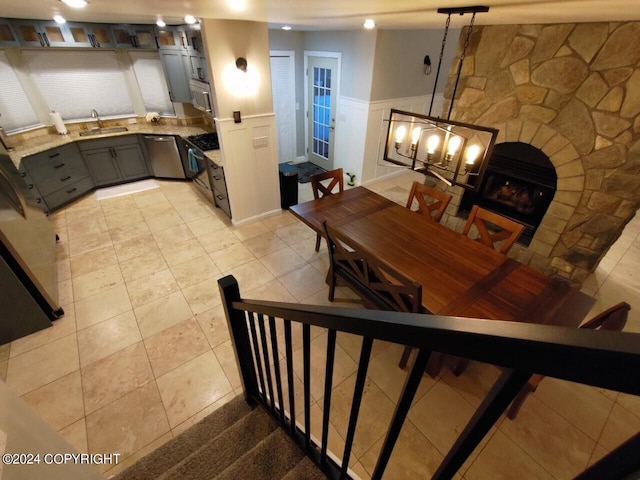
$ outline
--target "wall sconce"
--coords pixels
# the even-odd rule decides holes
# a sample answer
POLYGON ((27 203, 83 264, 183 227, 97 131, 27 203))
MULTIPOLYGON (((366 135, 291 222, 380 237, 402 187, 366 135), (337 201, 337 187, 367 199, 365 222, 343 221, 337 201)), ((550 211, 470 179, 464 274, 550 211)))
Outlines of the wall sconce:
POLYGON ((431 60, 429 55, 425 55, 423 63, 424 63, 424 75, 428 76, 429 75, 431 74, 431 60))
POLYGON ((246 73, 248 64, 246 59, 242 57, 238 57, 236 60, 235 65, 236 63, 236 68, 241 71, 246 73))
POLYGON ((260 74, 256 68, 257 64, 255 62, 249 65, 245 57, 236 57, 235 62, 231 60, 223 69, 222 74, 222 78, 225 89, 234 96, 239 97, 251 97, 257 94, 260 86, 260 74))
POLYGON ((496 129, 436 118, 404 111, 392 109, 390 117, 384 155, 383 159, 396 165, 408 167, 425 174, 429 174, 438 178, 449 185, 458 185, 471 190, 476 189, 479 185, 498 133, 496 129))

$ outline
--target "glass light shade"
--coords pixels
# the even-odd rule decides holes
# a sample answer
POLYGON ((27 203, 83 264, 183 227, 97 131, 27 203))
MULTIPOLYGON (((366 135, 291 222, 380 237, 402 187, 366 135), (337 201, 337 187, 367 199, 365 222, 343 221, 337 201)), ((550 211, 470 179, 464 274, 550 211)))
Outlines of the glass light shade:
POLYGON ((466 164, 471 165, 473 165, 478 157, 481 151, 481 147, 478 145, 474 144, 474 145, 469 146, 466 151, 466 164))
POLYGON ((158 19, 156 22, 156 24, 157 26, 162 28, 166 26, 166 24, 162 19, 158 19))
POLYGON ((184 21, 188 24, 195 24, 197 21, 194 16, 190 15, 186 15, 184 18, 184 21))
POLYGON ((457 185, 469 190, 477 190, 484 174, 498 131, 492 128, 399 110, 390 109, 385 147, 381 165, 386 166, 408 167, 414 170, 437 178, 450 186, 457 185))
POLYGON ((372 19, 366 19, 363 25, 365 29, 373 29, 375 26, 375 21, 372 19))
POLYGON ((427 153, 430 154, 434 154, 438 147, 440 142, 440 138, 437 134, 433 134, 428 138, 427 143, 427 153))
POLYGON ((421 127, 415 127, 412 132, 411 142, 413 145, 417 144, 418 140, 419 140, 420 136, 422 130, 421 127))
POLYGON ((447 147, 447 154, 453 156, 456 154, 461 144, 462 140, 459 136, 453 136, 449 141, 447 147))

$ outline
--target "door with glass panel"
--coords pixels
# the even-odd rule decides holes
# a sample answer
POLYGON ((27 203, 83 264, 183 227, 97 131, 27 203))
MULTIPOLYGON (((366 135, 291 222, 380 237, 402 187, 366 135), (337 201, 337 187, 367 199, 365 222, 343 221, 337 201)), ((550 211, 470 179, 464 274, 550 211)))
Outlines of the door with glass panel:
POLYGON ((328 170, 333 169, 333 160, 336 106, 338 81, 338 58, 307 56, 307 139, 308 161, 328 170))

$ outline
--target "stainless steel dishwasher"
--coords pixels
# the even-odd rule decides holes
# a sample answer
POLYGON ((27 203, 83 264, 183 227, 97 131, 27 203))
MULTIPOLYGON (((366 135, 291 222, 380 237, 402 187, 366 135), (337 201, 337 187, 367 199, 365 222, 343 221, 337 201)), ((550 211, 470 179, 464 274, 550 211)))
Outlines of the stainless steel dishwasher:
POLYGON ((181 157, 178 148, 175 136, 144 135, 144 141, 149 161, 155 177, 168 178, 186 178, 181 157))

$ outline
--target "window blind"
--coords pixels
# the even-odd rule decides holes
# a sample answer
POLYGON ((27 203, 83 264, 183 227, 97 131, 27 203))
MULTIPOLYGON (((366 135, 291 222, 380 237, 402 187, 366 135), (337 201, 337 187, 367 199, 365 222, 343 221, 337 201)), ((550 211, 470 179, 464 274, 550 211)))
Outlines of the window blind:
POLYGON ((8 133, 25 129, 41 125, 17 77, 4 52, 0 50, 0 85, 3 85, 0 89, 0 125, 8 133))
POLYGON ((89 51, 52 51, 44 48, 43 50, 23 50, 23 54, 34 80, 50 109, 59 112, 64 120, 76 120, 89 118, 92 109, 96 109, 101 117, 132 115, 134 111, 127 90, 124 76, 113 51, 97 51, 93 49, 89 51))
POLYGON ((143 52, 131 51, 129 53, 138 85, 140 89, 144 102, 147 111, 155 111, 163 115, 176 115, 169 95, 169 91, 164 74, 159 54, 155 52, 143 52))

